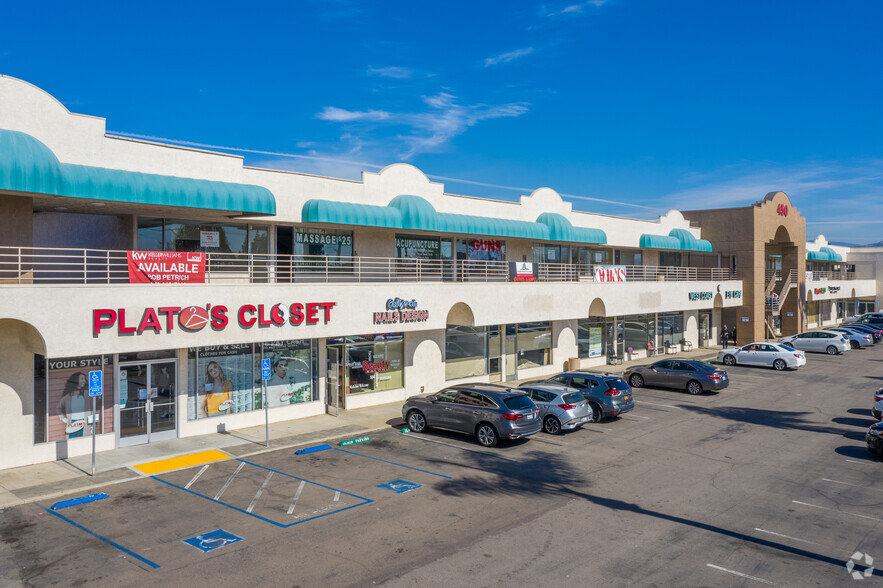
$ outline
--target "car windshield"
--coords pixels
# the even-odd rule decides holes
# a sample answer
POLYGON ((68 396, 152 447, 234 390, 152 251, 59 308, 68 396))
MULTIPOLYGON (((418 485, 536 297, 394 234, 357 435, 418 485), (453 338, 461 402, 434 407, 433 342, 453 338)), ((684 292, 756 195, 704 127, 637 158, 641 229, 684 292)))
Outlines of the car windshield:
POLYGON ((519 395, 515 396, 511 396, 504 399, 504 402, 507 407, 512 410, 522 410, 535 408, 535 406, 527 395, 519 395))
POLYGON ((787 344, 781 343, 783 344, 779 344, 779 347, 784 349, 788 351, 796 351, 794 348, 787 344))
POLYGON ((610 389, 618 390, 622 391, 626 391, 630 390, 628 385, 625 381, 620 378, 615 378, 617 379, 613 379, 606 381, 610 389))
POLYGON ((562 396, 563 401, 568 404, 576 404, 582 401, 583 399, 582 395, 578 393, 567 393, 562 396))

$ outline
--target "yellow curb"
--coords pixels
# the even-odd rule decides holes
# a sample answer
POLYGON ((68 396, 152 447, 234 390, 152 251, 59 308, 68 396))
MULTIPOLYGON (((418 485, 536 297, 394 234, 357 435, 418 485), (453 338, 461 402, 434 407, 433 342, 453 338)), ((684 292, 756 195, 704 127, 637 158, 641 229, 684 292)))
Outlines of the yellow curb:
POLYGON ((231 455, 217 450, 209 450, 176 457, 138 464, 131 467, 147 475, 152 475, 178 469, 229 459, 231 455))

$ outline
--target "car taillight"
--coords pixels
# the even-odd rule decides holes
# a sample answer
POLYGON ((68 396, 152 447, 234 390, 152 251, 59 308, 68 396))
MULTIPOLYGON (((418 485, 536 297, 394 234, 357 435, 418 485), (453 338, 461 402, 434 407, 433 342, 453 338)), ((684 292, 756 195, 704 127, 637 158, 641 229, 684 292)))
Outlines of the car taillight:
POLYGON ((612 388, 608 388, 608 390, 604 391, 605 396, 606 395, 616 395, 620 394, 620 391, 612 388))
POLYGON ((509 414, 503 413, 502 415, 504 419, 511 421, 516 421, 519 419, 523 418, 524 415, 520 414, 509 414))
POLYGON ((719 380, 723 378, 722 374, 710 374, 708 377, 711 379, 715 380, 719 380))
POLYGON ((792 355, 795 355, 793 356, 799 359, 800 357, 801 359, 801 355, 796 353, 792 355))
POLYGON ((571 410, 577 407, 575 406, 577 405, 568 404, 560 404, 557 406, 563 410, 571 410))

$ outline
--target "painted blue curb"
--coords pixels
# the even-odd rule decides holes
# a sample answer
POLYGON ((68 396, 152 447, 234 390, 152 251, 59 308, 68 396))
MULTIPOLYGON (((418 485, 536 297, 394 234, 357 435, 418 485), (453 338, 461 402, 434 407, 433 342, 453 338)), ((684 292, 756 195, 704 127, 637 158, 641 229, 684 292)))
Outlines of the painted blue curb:
POLYGON ((57 510, 86 503, 97 501, 102 499, 109 498, 109 495, 105 493, 97 493, 95 494, 58 502, 50 506, 51 510, 57 510))
POLYGON ((295 455, 301 455, 321 451, 332 449, 331 445, 323 444, 324 445, 319 445, 307 448, 302 449, 295 451, 295 455))

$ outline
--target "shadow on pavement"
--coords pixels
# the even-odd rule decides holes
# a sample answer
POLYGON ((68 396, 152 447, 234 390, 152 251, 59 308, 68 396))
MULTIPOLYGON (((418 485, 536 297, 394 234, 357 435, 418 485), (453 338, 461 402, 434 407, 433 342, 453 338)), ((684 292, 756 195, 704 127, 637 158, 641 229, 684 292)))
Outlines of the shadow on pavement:
POLYGON ((681 404, 679 408, 704 415, 778 429, 790 429, 832 434, 840 436, 848 436, 852 431, 840 428, 815 424, 808 420, 805 415, 811 415, 811 412, 780 411, 759 409, 743 407, 715 407, 711 408, 681 404))

